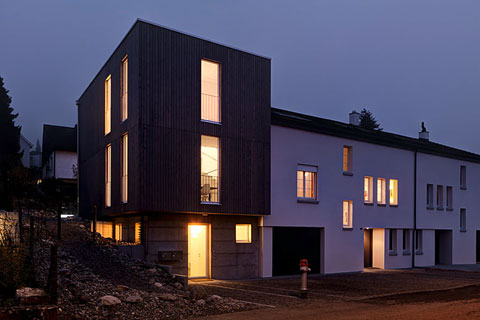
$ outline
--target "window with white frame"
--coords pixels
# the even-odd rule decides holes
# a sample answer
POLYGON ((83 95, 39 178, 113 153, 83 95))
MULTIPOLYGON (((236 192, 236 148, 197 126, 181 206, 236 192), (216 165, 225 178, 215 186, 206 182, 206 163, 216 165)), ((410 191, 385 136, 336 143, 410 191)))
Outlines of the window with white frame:
POLYGON ((460 166, 460 187, 461 189, 465 189, 467 188, 466 179, 467 179, 466 174, 466 166, 462 166, 464 165, 460 166))
POLYGON ((352 147, 350 146, 344 146, 343 149, 343 172, 349 174, 353 173, 352 168, 352 147))
POLYGON ((297 170, 297 198, 301 200, 303 199, 308 200, 317 200, 317 167, 315 166, 302 165, 298 165, 297 170))
POLYGON ((394 206, 398 205, 398 180, 394 179, 390 179, 389 182, 389 204, 394 206))
POLYGON ((437 185, 437 196, 436 201, 437 209, 439 210, 443 210, 443 186, 441 185, 437 185))
POLYGON ((395 229, 389 229, 389 252, 392 254, 396 254, 397 250, 397 230, 395 229))
POLYGON ((353 201, 351 200, 346 200, 344 201, 343 202, 343 228, 352 228, 353 226, 353 201))
POLYGON ((466 213, 466 209, 465 208, 461 208, 460 211, 460 231, 465 232, 467 229, 466 213))
POLYGON ((121 154, 121 199, 123 203, 129 202, 128 201, 128 134, 124 134, 122 137, 121 154))
POLYGON ((236 224, 236 243, 250 243, 252 242, 251 237, 251 224, 236 224))
POLYGON ((372 204, 373 202, 373 177, 367 176, 365 176, 364 179, 364 203, 368 204, 372 204))
POLYGON ((202 59, 201 62, 201 119, 203 120, 215 122, 220 123, 220 110, 221 106, 220 89, 220 64, 212 61, 202 59))
POLYGON ((422 230, 416 230, 415 235, 415 248, 416 254, 422 254, 423 252, 423 234, 422 230))
POLYGON ((378 178, 377 181, 377 204, 381 205, 385 205, 386 203, 386 179, 382 178, 378 178))
POLYGON ((105 124, 104 122, 105 135, 106 135, 111 132, 111 75, 110 75, 106 78, 105 83, 105 92, 104 113, 104 118, 105 124))
POLYGON ((447 186, 446 189, 446 206, 447 210, 453 210, 453 190, 452 186, 447 186))
POLYGON ((410 253, 410 230, 408 229, 403 229, 403 246, 402 244, 403 253, 406 254, 410 253))
POLYGON ((106 146, 105 151, 105 206, 110 208, 111 204, 111 146, 110 144, 106 146))
POLYGON ((122 61, 121 64, 121 121, 125 121, 128 117, 128 58, 129 57, 125 56, 122 61))
POLYGON ((427 184, 426 199, 426 203, 427 209, 433 209, 434 205, 433 190, 433 184, 427 184))

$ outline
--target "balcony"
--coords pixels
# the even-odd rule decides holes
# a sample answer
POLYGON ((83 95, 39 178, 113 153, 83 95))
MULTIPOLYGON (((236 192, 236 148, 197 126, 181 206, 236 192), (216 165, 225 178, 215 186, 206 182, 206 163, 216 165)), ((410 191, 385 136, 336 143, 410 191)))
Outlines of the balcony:
POLYGON ((207 121, 215 122, 220 123, 219 100, 219 96, 216 96, 202 93, 201 96, 201 119, 207 121))
POLYGON ((206 202, 219 203, 219 187, 220 177, 207 175, 201 175, 201 202, 206 202))

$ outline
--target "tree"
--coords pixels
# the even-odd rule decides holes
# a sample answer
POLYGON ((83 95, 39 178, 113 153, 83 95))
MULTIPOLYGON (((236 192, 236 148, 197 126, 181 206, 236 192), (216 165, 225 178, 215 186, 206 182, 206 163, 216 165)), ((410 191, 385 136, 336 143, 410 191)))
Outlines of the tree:
POLYGON ((21 127, 15 125, 15 119, 19 115, 13 113, 13 109, 10 105, 12 100, 4 86, 3 78, 0 76, 0 209, 11 209, 11 194, 9 185, 11 182, 9 178, 10 172, 15 168, 19 166, 23 152, 20 152, 20 133, 21 127))
POLYGON ((370 111, 364 108, 363 108, 360 114, 360 122, 359 126, 366 129, 373 130, 381 131, 384 129, 380 127, 380 126, 375 118, 370 111))

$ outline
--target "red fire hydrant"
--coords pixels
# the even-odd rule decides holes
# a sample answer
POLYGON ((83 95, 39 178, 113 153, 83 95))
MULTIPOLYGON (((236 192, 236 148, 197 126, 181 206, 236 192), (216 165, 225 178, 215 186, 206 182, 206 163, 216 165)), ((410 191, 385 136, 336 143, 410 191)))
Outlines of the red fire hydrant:
POLYGON ((308 289, 307 286, 307 273, 311 271, 311 270, 308 266, 308 260, 306 259, 301 259, 300 262, 299 267, 300 265, 301 279, 300 298, 307 298, 308 289))

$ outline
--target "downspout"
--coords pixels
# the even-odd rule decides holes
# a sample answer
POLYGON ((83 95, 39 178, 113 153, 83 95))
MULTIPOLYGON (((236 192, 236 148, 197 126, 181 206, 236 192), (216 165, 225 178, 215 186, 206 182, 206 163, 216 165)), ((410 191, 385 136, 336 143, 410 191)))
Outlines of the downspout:
POLYGON ((416 213, 417 193, 417 150, 415 150, 414 155, 414 198, 413 219, 413 232, 412 239, 413 237, 412 246, 412 252, 411 250, 412 256, 412 269, 415 268, 415 257, 416 251, 415 253, 417 233, 416 224, 416 213))

